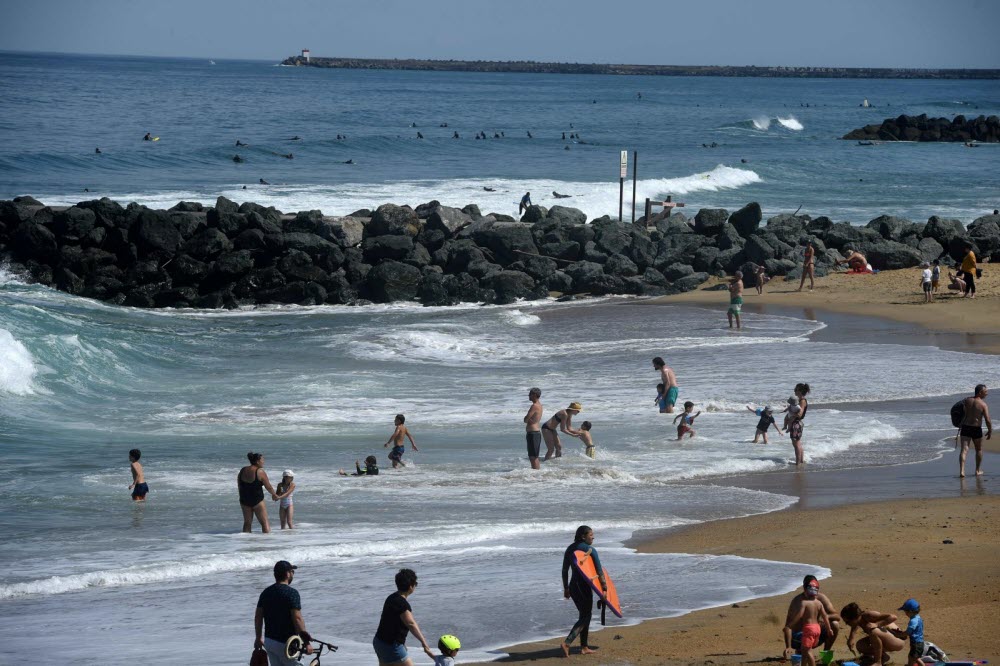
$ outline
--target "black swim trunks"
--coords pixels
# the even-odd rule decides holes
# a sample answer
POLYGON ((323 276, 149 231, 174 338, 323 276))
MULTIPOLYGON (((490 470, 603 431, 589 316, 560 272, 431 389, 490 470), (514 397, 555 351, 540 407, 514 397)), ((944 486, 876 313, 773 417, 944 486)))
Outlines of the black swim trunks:
POLYGON ((983 435, 982 426, 976 426, 962 425, 960 429, 960 437, 975 439, 982 439, 983 435))
POLYGON ((911 661, 917 660, 923 657, 925 647, 923 641, 916 641, 910 640, 910 648, 908 656, 911 661))
POLYGON ((134 499, 144 499, 149 491, 147 483, 140 483, 135 485, 131 497, 134 499))
POLYGON ((526 432, 526 438, 528 457, 531 458, 536 458, 540 456, 541 434, 538 430, 531 432, 526 432))

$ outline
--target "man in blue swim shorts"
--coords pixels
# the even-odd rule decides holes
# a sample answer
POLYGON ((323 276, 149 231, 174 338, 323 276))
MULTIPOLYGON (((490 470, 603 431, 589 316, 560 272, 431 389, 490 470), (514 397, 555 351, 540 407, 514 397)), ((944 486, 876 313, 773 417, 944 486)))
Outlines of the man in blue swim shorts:
POLYGON ((676 404, 679 396, 679 389, 676 376, 673 370, 667 367, 662 357, 655 357, 652 362, 654 367, 660 374, 662 382, 666 388, 666 392, 664 397, 661 402, 661 413, 673 413, 676 404))

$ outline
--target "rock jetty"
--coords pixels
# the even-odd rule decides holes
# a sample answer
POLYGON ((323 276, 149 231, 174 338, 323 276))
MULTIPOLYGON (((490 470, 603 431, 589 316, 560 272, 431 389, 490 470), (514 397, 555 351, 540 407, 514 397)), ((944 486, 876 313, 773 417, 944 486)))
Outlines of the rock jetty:
POLYGON ((896 118, 885 119, 881 124, 872 124, 852 131, 842 137, 847 140, 878 141, 963 142, 984 142, 991 143, 1000 142, 1000 117, 993 115, 988 117, 981 115, 975 118, 968 119, 963 115, 957 115, 953 119, 943 118, 928 118, 925 113, 918 116, 901 115, 896 118))
POLYGON ((415 207, 387 204, 341 217, 325 216, 317 210, 287 214, 249 202, 238 205, 220 196, 214 207, 184 201, 167 210, 154 210, 134 203, 124 207, 109 199, 85 201, 70 207, 48 207, 28 196, 0 202, 0 258, 31 279, 73 294, 136 307, 230 308, 262 304, 363 304, 369 302, 418 301, 426 305, 448 305, 463 302, 503 303, 561 295, 659 295, 692 290, 713 275, 725 275, 741 269, 748 278, 759 264, 771 275, 799 276, 804 242, 811 241, 817 249, 817 274, 825 274, 847 246, 864 252, 875 268, 904 268, 941 257, 947 265, 960 257, 967 242, 982 256, 1000 260, 1000 216, 983 216, 966 228, 957 220, 932 217, 924 224, 884 215, 862 227, 806 215, 778 215, 762 223, 762 208, 754 202, 732 213, 722 209, 701 209, 691 221, 682 214, 660 215, 630 225, 605 216, 588 222, 584 213, 572 208, 531 206, 520 220, 498 214, 483 215, 475 204, 459 209, 432 202, 415 207))

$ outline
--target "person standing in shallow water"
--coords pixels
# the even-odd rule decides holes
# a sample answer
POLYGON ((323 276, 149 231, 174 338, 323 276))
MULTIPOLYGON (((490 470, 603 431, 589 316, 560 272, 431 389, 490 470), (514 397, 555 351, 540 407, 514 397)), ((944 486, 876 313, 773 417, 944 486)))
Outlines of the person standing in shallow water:
POLYGON ((529 390, 528 400, 532 403, 523 420, 525 424, 527 449, 530 466, 534 469, 540 469, 539 457, 542 437, 540 428, 543 406, 540 401, 541 389, 536 387, 529 390))
POLYGON ((660 409, 660 413, 673 413, 679 394, 679 388, 676 376, 673 370, 665 365, 665 361, 660 357, 655 357, 652 361, 653 366, 660 374, 661 380, 664 385, 666 390, 666 394, 660 409))
POLYGON ((727 312, 727 316, 730 328, 733 328, 733 322, 735 317, 736 326, 737 330, 741 328, 741 310, 743 302, 742 296, 743 290, 742 272, 737 270, 728 288, 730 296, 730 304, 727 312))
POLYGON ((580 551, 587 553, 591 556, 603 590, 607 592, 607 583, 597 551, 593 546, 594 536, 593 530, 588 526, 582 525, 577 528, 573 543, 565 550, 562 568, 562 578, 564 590, 564 598, 572 599, 578 611, 578 619, 561 645, 565 657, 570 657, 570 646, 579 636, 581 647, 581 654, 592 654, 595 650, 589 646, 589 627, 592 619, 593 603, 593 591, 588 581, 574 565, 576 559, 575 552, 580 551), (572 570, 572 577, 568 574, 572 570))
POLYGON ((795 395, 798 399, 798 403, 799 409, 798 413, 793 415, 788 430, 795 456, 795 464, 798 466, 804 464, 804 452, 802 444, 802 438, 804 426, 803 420, 806 414, 808 407, 808 401, 806 397, 810 391, 810 386, 806 383, 797 383, 794 390, 795 395))
POLYGON ((270 493, 272 500, 276 497, 275 492, 263 468, 264 464, 264 455, 256 452, 248 452, 247 457, 250 464, 241 468, 237 476, 237 480, 240 505, 243 515, 243 525, 242 532, 247 533, 252 532, 252 523, 255 516, 260 524, 263 532, 269 534, 270 530, 264 498, 264 488, 270 493))
POLYGON ((960 478, 965 476, 965 462, 968 450, 970 445, 974 446, 976 453, 976 476, 982 475, 981 465, 983 456, 982 447, 983 432, 981 427, 984 419, 987 425, 986 440, 991 439, 992 431, 992 425, 985 399, 988 395, 988 390, 985 384, 980 384, 975 387, 975 395, 964 400, 964 415, 955 444, 961 447, 959 460, 960 466, 960 478))
POLYGON ((561 442, 558 435, 558 431, 574 436, 578 436, 579 431, 572 428, 571 421, 574 416, 582 411, 582 404, 573 401, 566 409, 558 410, 540 429, 547 448, 544 460, 548 460, 554 457, 558 458, 562 456, 561 442))

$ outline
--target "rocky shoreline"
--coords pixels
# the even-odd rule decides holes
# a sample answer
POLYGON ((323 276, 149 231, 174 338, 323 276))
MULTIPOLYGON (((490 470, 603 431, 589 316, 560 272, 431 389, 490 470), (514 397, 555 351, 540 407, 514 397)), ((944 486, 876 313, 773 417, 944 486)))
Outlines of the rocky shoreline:
POLYGON ((925 113, 918 116, 901 115, 896 118, 885 119, 881 124, 874 124, 853 130, 841 138, 848 140, 873 141, 965 142, 980 142, 993 143, 1000 142, 1000 117, 993 115, 988 117, 981 115, 975 118, 968 119, 963 115, 958 115, 951 119, 945 118, 929 118, 925 113))
POLYGON ((862 251, 876 269, 906 268, 939 258, 948 266, 961 257, 965 243, 971 243, 980 259, 1000 260, 1000 215, 982 216, 966 228, 960 221, 933 216, 925 224, 882 215, 863 227, 806 215, 776 215, 762 224, 762 208, 754 202, 732 213, 722 209, 701 209, 691 221, 682 214, 660 215, 632 224, 603 217, 588 222, 583 212, 572 208, 531 206, 520 220, 498 214, 483 215, 474 203, 460 210, 432 202, 415 207, 387 204, 341 217, 324 216, 318 209, 290 214, 248 202, 239 205, 220 196, 214 207, 183 201, 168 210, 155 210, 133 203, 124 207, 109 199, 86 201, 71 207, 48 207, 29 196, 0 202, 0 259, 30 279, 72 294, 135 307, 231 308, 267 304, 358 304, 417 300, 425 305, 450 305, 462 302, 503 303, 561 295, 661 295, 692 290, 710 277, 742 270, 748 281, 759 264, 771 275, 799 276, 804 242, 815 244, 817 276, 829 272, 845 247, 862 251))

